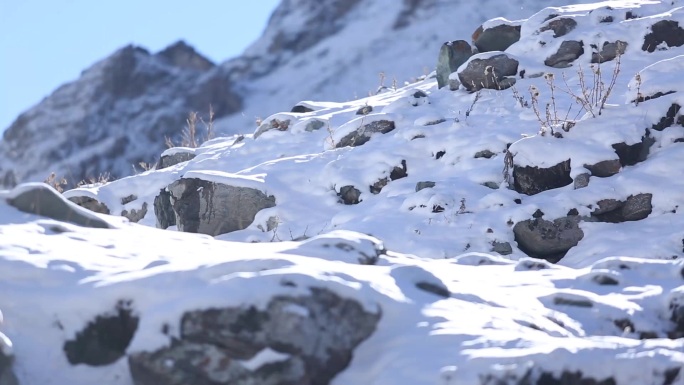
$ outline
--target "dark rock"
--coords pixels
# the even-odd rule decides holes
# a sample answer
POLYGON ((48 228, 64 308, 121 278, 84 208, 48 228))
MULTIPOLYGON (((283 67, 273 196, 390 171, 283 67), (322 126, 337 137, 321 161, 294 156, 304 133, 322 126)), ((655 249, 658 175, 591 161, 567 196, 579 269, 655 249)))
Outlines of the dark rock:
POLYGON ((602 199, 597 202, 597 208, 592 212, 592 216, 599 216, 616 210, 622 207, 622 205, 625 203, 614 199, 602 199))
POLYGON ((138 327, 139 319, 131 310, 129 301, 120 301, 115 308, 114 314, 110 314, 98 316, 86 326, 84 330, 77 333, 76 338, 65 342, 63 349, 70 364, 74 365, 83 363, 92 366, 103 366, 113 363, 125 355, 128 347, 138 327))
POLYGON ((417 192, 419 191, 427 188, 431 188, 435 186, 435 182, 429 181, 421 181, 416 184, 415 191, 417 192))
POLYGON ((346 205, 358 204, 360 201, 360 196, 361 192, 352 185, 348 185, 340 188, 339 194, 337 194, 340 199, 340 202, 346 205))
POLYGON ((504 51, 513 44, 520 40, 520 25, 514 25, 502 24, 494 27, 485 29, 481 26, 474 32, 472 36, 473 44, 480 53, 494 51, 504 51))
POLYGON ((471 46, 465 40, 458 40, 444 43, 440 50, 436 69, 438 88, 441 88, 449 84, 449 75, 457 71, 457 69, 473 55, 471 46))
POLYGON ((540 28, 539 32, 543 32, 551 30, 554 32, 554 39, 565 35, 576 28, 577 23, 574 19, 570 18, 560 18, 551 21, 541 28, 540 28))
POLYGON ((449 298, 451 295, 450 291, 443 284, 439 285, 435 283, 427 282, 419 282, 415 284, 417 288, 422 290, 436 295, 443 298, 449 298))
POLYGON ((639 18, 639 16, 634 13, 630 10, 631 11, 627 11, 625 15, 625 20, 629 20, 639 18))
POLYGON ((484 150, 480 151, 479 150, 476 154, 475 152, 474 158, 484 158, 489 159, 497 155, 493 152, 487 149, 484 150))
POLYGON ((621 209, 621 215, 624 219, 624 221, 638 221, 646 218, 652 213, 652 194, 648 193, 643 193, 628 197, 621 209))
POLYGON ((508 255, 512 254, 513 250, 512 247, 509 242, 503 242, 493 241, 492 244, 492 249, 491 251, 498 253, 502 255, 508 255))
POLYGON ((178 151, 168 155, 162 155, 159 160, 157 169, 163 169, 180 163, 189 161, 195 158, 195 154, 190 152, 184 152, 178 151))
POLYGON ((564 68, 569 67, 572 62, 578 58, 584 53, 583 42, 579 41, 568 40, 562 42, 557 52, 550 56, 544 61, 545 65, 556 68, 564 68))
POLYGON ((583 165, 590 171, 592 176, 601 177, 609 177, 619 173, 622 166, 619 159, 614 159, 610 160, 601 161, 593 165, 583 165))
POLYGON ((303 105, 295 105, 291 110, 290 112, 295 113, 307 113, 315 111, 311 108, 303 105))
POLYGON ((680 104, 673 103, 668 109, 665 116, 661 118, 659 122, 650 128, 657 131, 661 131, 668 127, 672 126, 675 122, 675 118, 679 112, 681 108, 680 104))
POLYGON ((170 193, 170 199, 176 218, 176 223, 179 231, 207 234, 214 236, 244 229, 250 225, 259 211, 266 208, 274 207, 276 203, 274 196, 268 196, 261 191, 253 188, 232 186, 203 180, 195 178, 182 178, 166 187, 170 193))
POLYGON ((88 215, 82 212, 78 205, 68 200, 51 187, 45 184, 35 184, 12 198, 7 200, 8 204, 24 212, 43 216, 60 221, 69 222, 80 226, 96 228, 110 228, 109 224, 102 220, 92 215, 88 215))
POLYGON ((415 92, 409 97, 409 102, 413 107, 418 106, 424 104, 430 104, 429 99, 427 94, 421 90, 419 90, 415 92))
POLYGON ((367 115, 373 111, 373 107, 369 105, 367 105, 362 107, 357 110, 356 115, 367 115))
POLYGON ((609 275, 603 274, 597 274, 592 277, 592 281, 600 285, 604 286, 609 285, 609 286, 618 285, 619 281, 613 277, 609 275))
POLYGON ((664 374, 664 380, 663 385, 673 385, 675 380, 680 377, 679 376, 682 368, 681 367, 677 367, 666 370, 664 374))
POLYGON ((588 173, 583 173, 578 175, 577 175, 573 181, 573 185, 574 189, 579 189, 584 188, 588 186, 590 181, 590 174, 588 173))
POLYGON ((513 169, 514 187, 515 191, 528 195, 533 195, 544 191, 569 185, 574 182, 570 176, 570 159, 548 168, 544 168, 528 166, 520 166, 514 165, 513 169))
POLYGON ((94 212, 104 214, 110 214, 110 210, 108 208, 105 204, 100 202, 93 198, 85 196, 75 196, 67 199, 70 201, 81 207, 82 207, 94 212))
POLYGON ((614 42, 604 42, 603 46, 600 52, 592 52, 592 63, 602 63, 607 62, 613 60, 618 56, 624 54, 627 47, 629 43, 622 41, 618 40, 614 42))
POLYGON ((179 339, 169 346, 153 352, 140 352, 129 355, 129 367, 135 385, 180 385, 255 384, 266 385, 327 384, 351 362, 354 349, 374 332, 381 317, 381 313, 370 313, 354 300, 341 297, 328 289, 310 288, 310 294, 294 297, 285 295, 273 297, 263 309, 245 305, 238 307, 217 308, 187 312, 182 316, 179 339), (273 360, 248 368, 244 361, 252 359, 266 348, 282 356, 280 360, 273 360))
POLYGON ((4 341, 9 341, 9 339, 0 331, 0 385, 18 385, 19 383, 17 378, 15 375, 12 367, 14 362, 14 356, 10 354, 6 354, 4 348, 3 350, 4 341))
POLYGON ((553 302, 556 305, 562 305, 573 306, 577 307, 590 308, 594 306, 593 302, 587 299, 582 299, 568 298, 561 296, 555 296, 553 302))
POLYGON ((537 218, 542 218, 544 215, 543 211, 542 211, 539 209, 537 209, 532 215, 532 217, 536 219, 537 218))
POLYGON ((134 194, 132 194, 121 198, 121 204, 124 205, 125 205, 138 199, 138 197, 134 194))
POLYGON ((644 43, 642 47, 642 51, 653 52, 664 42, 669 47, 678 47, 684 45, 684 30, 679 26, 679 22, 668 20, 661 20, 651 26, 651 32, 644 37, 644 43))
POLYGON ((489 188, 494 190, 499 189, 500 186, 499 183, 491 181, 488 181, 481 184, 481 185, 489 188))
POLYGON ((438 159, 442 158, 446 153, 446 151, 442 150, 443 151, 439 151, 435 154, 435 158, 438 159))
POLYGON ((161 229, 165 229, 171 226, 176 226, 176 219, 172 204, 171 203, 171 194, 165 189, 161 189, 159 195, 156 196, 153 203, 156 220, 156 227, 161 229))
POLYGON ((484 88, 500 90, 506 89, 515 84, 515 78, 509 78, 506 76, 516 76, 519 62, 505 54, 500 54, 483 59, 476 58, 469 60, 465 69, 458 73, 459 80, 468 91, 476 91, 484 88))
POLYGON ((385 134, 395 129, 395 124, 393 121, 385 120, 378 120, 367 124, 352 132, 342 138, 335 144, 335 148, 347 147, 348 146, 354 147, 362 145, 369 141, 372 135, 376 133, 385 134))
POLYGON ((612 146, 618 156, 622 167, 634 165, 647 159, 650 148, 655 142, 654 138, 650 136, 650 132, 647 130, 641 141, 630 145, 623 142, 614 144, 612 146))
POLYGON ((374 184, 370 186, 370 193, 377 194, 389 183, 390 179, 392 181, 403 178, 408 176, 407 171, 406 161, 402 159, 400 166, 395 166, 390 172, 389 179, 386 177, 379 180, 374 184))
POLYGON ((572 372, 568 371, 562 371, 560 378, 556 377, 553 373, 547 372, 542 373, 536 383, 536 385, 617 385, 615 379, 611 377, 599 380, 588 377, 585 377, 581 371, 572 372))
POLYGON ((569 216, 575 216, 579 215, 579 211, 575 208, 571 208, 566 215, 569 216))
POLYGON ((579 226, 580 217, 576 216, 563 217, 550 221, 539 218, 522 221, 515 224, 513 230, 518 247, 530 257, 545 259, 554 263, 561 259, 571 248, 577 245, 584 235, 579 226))
POLYGON ((147 209, 148 205, 147 202, 144 202, 141 208, 137 210, 135 209, 131 209, 131 211, 125 210, 121 211, 121 216, 126 217, 131 222, 137 223, 138 222, 142 219, 144 218, 147 213, 147 209))

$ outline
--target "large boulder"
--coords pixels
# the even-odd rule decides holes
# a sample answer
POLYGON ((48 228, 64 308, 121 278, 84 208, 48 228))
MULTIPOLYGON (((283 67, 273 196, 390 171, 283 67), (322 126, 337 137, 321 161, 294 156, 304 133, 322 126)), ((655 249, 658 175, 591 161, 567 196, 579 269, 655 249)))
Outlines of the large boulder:
POLYGON ((214 236, 247 228, 253 221, 257 213, 263 209, 275 206, 275 197, 267 195, 258 189, 247 187, 240 187, 222 184, 195 178, 182 178, 168 186, 171 204, 175 213, 177 227, 179 231, 208 234, 214 236))
POLYGON ((135 385, 183 385, 187 384, 202 385, 228 384, 241 385, 326 385, 341 371, 349 365, 355 348, 374 332, 381 316, 380 312, 370 312, 354 300, 341 297, 328 289, 310 288, 310 294, 299 296, 278 296, 273 298, 262 308, 246 305, 235 307, 215 308, 186 312, 180 321, 180 336, 168 346, 153 352, 140 352, 129 355, 129 367, 135 385))
POLYGON ((554 263, 561 259, 571 248, 577 245, 584 235, 583 231, 579 228, 580 216, 567 216, 550 221, 542 218, 538 218, 530 219, 519 222, 514 225, 513 230, 518 247, 524 252, 531 257, 545 259, 554 263))
POLYGON ((470 59, 464 69, 457 74, 461 83, 468 91, 476 91, 484 88, 491 89, 500 90, 508 88, 515 84, 515 78, 509 78, 506 76, 515 76, 518 68, 519 62, 505 54, 501 53, 492 55, 484 54, 477 55, 470 59))
POLYGON ((440 50, 436 70, 436 75, 439 89, 449 84, 449 75, 457 71, 457 69, 473 55, 471 46, 465 40, 459 40, 455 41, 450 41, 443 44, 440 50))
POLYGON ((501 24, 484 30, 482 25, 472 35, 473 44, 479 52, 504 51, 513 44, 520 40, 521 25, 501 24))
POLYGON ((60 221, 67 222, 86 227, 101 228, 110 228, 109 224, 92 213, 80 207, 67 199, 54 189, 48 185, 43 183, 32 183, 19 186, 10 193, 10 198, 7 199, 8 204, 23 212, 48 217, 60 221))

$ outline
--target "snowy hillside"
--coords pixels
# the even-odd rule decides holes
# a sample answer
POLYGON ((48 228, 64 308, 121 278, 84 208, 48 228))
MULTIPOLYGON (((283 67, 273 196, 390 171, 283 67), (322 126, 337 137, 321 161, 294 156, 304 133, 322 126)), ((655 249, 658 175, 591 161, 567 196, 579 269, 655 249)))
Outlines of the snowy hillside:
POLYGON ((442 42, 471 35, 481 22, 500 15, 513 19, 525 17, 547 4, 536 0, 516 0, 500 4, 494 0, 453 2, 432 0, 408 1, 384 0, 338 0, 322 2, 315 0, 288 1, 281 3, 274 13, 262 37, 240 56, 215 66, 182 42, 178 43, 159 53, 150 53, 140 47, 125 47, 85 71, 80 78, 62 87, 22 115, 8 128, 0 142, 0 185, 11 186, 18 182, 43 181, 52 172, 67 179, 70 185, 106 174, 119 178, 141 170, 140 162, 155 164, 168 136, 178 142, 189 112, 196 111, 207 121, 209 105, 213 106, 218 129, 225 134, 252 132, 256 121, 279 111, 286 111, 303 99, 346 101, 366 96, 380 85, 380 71, 385 73, 384 86, 391 87, 432 71, 436 62, 436 49, 442 42))
MULTIPOLYGON (((454 36, 458 40, 430 48, 438 70, 414 83, 354 101, 330 102, 313 97, 267 117, 249 133, 215 138, 196 148, 175 147, 162 153, 159 168, 108 183, 88 185, 59 194, 43 184, 25 184, 0 193, 0 289, 0 334, 0 384, 149 384, 597 385, 684 385, 684 171, 684 125, 681 74, 684 58, 684 1, 633 0, 546 8, 522 20, 492 19, 474 34, 454 36)), ((307 48, 322 43, 276 29, 266 31, 264 41, 279 42, 306 56, 307 48)), ((280 11, 273 18, 293 27, 308 16, 280 11)), ((338 36, 344 29, 331 24, 322 36, 338 36)), ((270 71, 268 62, 253 61, 251 65, 270 71)), ((248 52, 268 50, 269 44, 255 45, 248 52)), ((346 14, 342 8, 314 10, 346 14)), ((258 88, 271 74, 251 83, 258 88)), ((423 11, 405 17, 417 21, 423 11)))

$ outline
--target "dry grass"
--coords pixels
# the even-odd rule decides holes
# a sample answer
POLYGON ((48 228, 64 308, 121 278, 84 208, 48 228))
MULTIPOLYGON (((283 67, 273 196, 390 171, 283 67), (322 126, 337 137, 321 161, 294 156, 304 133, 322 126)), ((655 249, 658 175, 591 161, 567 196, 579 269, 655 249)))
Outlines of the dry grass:
POLYGON ((214 123, 214 113, 213 108, 210 104, 209 109, 209 115, 206 121, 195 111, 190 112, 186 121, 186 126, 183 130, 180 144, 178 145, 169 137, 165 137, 165 143, 169 149, 170 148, 179 146, 184 147, 195 148, 199 147, 202 143, 215 138, 214 123), (205 133, 203 136, 198 133, 198 122, 203 125, 205 133))

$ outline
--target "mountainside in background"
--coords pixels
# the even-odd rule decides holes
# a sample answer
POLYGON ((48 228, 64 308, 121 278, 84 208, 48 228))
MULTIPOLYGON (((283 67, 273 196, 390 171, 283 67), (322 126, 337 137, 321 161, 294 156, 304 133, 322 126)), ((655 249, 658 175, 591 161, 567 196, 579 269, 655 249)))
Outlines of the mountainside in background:
POLYGON ((301 99, 343 101, 365 96, 379 88, 379 72, 385 72, 384 86, 389 87, 433 71, 441 42, 470 36, 480 22, 501 14, 513 20, 537 11, 544 3, 538 0, 497 1, 379 0, 285 0, 277 7, 263 35, 241 56, 215 66, 182 42, 152 55, 140 47, 125 47, 87 70, 75 81, 61 87, 43 101, 19 116, 4 134, 0 146, 0 185, 10 186, 23 181, 42 181, 52 172, 67 179, 70 185, 108 173, 115 178, 132 174, 140 162, 155 163, 165 147, 166 136, 179 142, 189 112, 196 110, 206 121, 210 104, 214 109, 217 129, 220 134, 252 132, 256 119, 290 108, 301 99))

